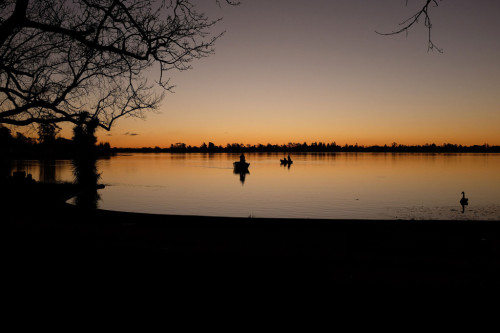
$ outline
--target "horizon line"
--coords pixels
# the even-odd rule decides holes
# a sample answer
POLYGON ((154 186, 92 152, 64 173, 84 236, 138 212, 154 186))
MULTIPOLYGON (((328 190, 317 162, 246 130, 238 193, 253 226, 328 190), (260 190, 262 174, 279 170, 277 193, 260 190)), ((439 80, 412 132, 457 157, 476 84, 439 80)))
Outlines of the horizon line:
MULTIPOLYGON (((226 143, 226 145, 218 145, 211 142, 207 144, 204 142, 200 145, 189 145, 183 142, 171 143, 170 145, 161 147, 157 145, 153 146, 136 146, 134 147, 114 146, 110 148, 115 149, 160 149, 164 150, 173 149, 218 149, 241 148, 255 148, 259 149, 272 148, 314 148, 312 147, 348 148, 413 148, 421 147, 424 148, 430 147, 443 148, 449 147, 462 148, 483 147, 485 148, 500 147, 500 145, 487 143, 466 145, 447 142, 440 144, 433 143, 417 144, 402 144, 395 142, 388 144, 381 144, 367 145, 355 143, 356 144, 350 144, 346 143, 342 145, 337 144, 335 141, 331 142, 314 141, 314 142, 309 143, 305 142, 290 142, 286 144, 274 144, 270 143, 264 144, 260 143, 254 144, 234 143, 226 143)), ((100 142, 100 144, 104 144, 107 142, 100 142)))

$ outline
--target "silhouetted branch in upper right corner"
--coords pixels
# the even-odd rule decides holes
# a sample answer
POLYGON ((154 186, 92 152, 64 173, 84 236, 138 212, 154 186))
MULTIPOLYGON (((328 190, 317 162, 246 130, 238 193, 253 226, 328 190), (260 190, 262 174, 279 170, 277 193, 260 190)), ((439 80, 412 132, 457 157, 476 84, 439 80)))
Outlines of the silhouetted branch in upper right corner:
MULTIPOLYGON (((431 35, 432 25, 430 16, 429 12, 431 7, 438 7, 438 3, 437 0, 426 0, 424 6, 416 13, 410 17, 399 24, 400 28, 394 31, 388 33, 384 33, 377 31, 375 32, 381 35, 394 35, 399 34, 404 32, 408 34, 409 29, 413 27, 414 25, 419 23, 422 17, 424 21, 424 25, 428 31, 428 50, 436 50, 442 54, 443 50, 437 47, 432 40, 431 35)), ((408 0, 406 1, 408 4, 408 0)))

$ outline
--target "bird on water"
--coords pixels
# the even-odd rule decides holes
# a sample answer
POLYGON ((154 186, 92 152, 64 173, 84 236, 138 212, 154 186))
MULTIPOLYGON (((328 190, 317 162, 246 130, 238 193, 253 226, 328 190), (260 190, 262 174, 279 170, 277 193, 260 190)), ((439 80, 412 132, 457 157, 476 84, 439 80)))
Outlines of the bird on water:
POLYGON ((462 206, 467 205, 468 205, 468 198, 465 198, 465 194, 466 193, 462 192, 462 197, 460 201, 460 203, 462 206))

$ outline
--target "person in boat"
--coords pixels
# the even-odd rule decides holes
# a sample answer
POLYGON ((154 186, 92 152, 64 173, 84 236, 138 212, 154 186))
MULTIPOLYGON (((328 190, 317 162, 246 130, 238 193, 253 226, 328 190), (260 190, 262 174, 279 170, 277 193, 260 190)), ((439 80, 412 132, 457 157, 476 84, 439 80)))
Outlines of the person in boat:
POLYGON ((245 163, 246 162, 244 154, 241 154, 240 157, 240 161, 241 163, 245 163))
POLYGON ((288 153, 287 162, 290 163, 292 161, 289 154, 288 153))

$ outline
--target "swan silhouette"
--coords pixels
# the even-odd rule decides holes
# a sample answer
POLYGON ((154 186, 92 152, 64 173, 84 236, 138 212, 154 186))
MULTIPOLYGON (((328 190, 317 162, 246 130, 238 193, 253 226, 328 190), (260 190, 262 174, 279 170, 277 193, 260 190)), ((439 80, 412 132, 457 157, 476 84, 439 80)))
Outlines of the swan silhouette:
POLYGON ((468 198, 465 198, 465 194, 466 193, 462 192, 462 197, 460 201, 460 204, 464 206, 464 205, 468 205, 468 198))
POLYGON ((468 198, 465 198, 465 194, 466 193, 462 192, 462 198, 460 199, 460 203, 462 206, 462 212, 463 214, 465 210, 465 206, 468 205, 468 198))

